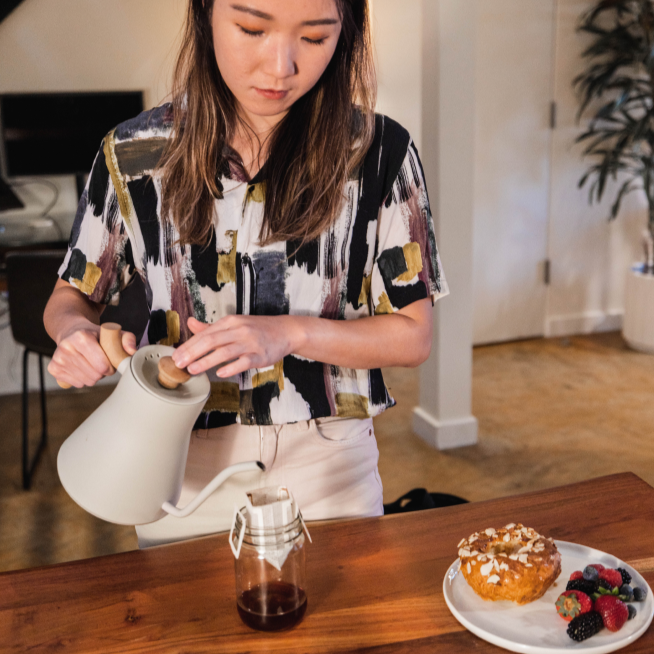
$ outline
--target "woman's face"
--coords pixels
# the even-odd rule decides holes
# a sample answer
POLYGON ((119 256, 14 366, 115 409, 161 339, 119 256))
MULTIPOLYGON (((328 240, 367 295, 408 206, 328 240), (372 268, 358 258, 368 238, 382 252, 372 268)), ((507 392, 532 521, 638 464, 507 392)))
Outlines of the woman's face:
POLYGON ((223 79, 234 95, 246 119, 254 127, 275 124, 287 112, 294 102, 306 93, 316 84, 332 58, 340 35, 341 23, 335 0, 215 0, 212 15, 213 38, 217 63, 223 79))

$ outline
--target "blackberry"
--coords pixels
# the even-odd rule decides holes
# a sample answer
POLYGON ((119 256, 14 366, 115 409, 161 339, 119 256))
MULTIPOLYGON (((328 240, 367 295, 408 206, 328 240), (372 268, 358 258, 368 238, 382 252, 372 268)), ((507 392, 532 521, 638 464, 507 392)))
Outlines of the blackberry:
POLYGON ((602 579, 600 579, 597 586, 605 589, 609 591, 611 591, 613 587, 609 581, 602 579))
POLYGON ((630 584, 632 579, 631 575, 623 568, 617 568, 617 570, 622 576, 623 584, 630 584))
POLYGON ((577 579, 575 580, 571 580, 567 582, 566 590, 576 590, 580 591, 584 593, 590 597, 597 591, 598 587, 597 581, 589 581, 585 579, 577 579))
POLYGON ((636 616, 637 612, 636 608, 631 604, 627 604, 628 612, 628 620, 631 620, 636 616))
POLYGON ((643 587, 635 587, 633 593, 634 591, 634 600, 638 602, 643 601, 644 601, 647 595, 647 589, 643 587))
POLYGON ((569 637, 575 641, 580 642, 598 633, 603 627, 603 621, 601 616, 597 611, 592 611, 575 617, 569 624, 567 631, 569 637))

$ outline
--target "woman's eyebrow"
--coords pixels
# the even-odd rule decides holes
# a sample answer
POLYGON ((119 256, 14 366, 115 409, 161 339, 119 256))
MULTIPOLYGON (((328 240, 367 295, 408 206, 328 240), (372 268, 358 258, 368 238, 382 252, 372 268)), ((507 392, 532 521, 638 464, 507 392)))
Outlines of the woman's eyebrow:
MULTIPOLYGON (((264 12, 258 10, 244 5, 232 4, 231 8, 238 11, 252 15, 265 20, 273 20, 273 16, 264 12)), ((331 25, 339 23, 339 19, 327 18, 303 21, 302 26, 310 26, 331 25)))

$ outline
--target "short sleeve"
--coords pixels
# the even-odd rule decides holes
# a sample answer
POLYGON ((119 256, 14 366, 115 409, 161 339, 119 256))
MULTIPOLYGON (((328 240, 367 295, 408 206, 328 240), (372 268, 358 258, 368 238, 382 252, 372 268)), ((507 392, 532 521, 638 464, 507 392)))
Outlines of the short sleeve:
POLYGON ((422 166, 415 145, 410 141, 406 154, 389 192, 382 202, 377 225, 377 243, 371 281, 371 292, 373 307, 375 315, 393 313, 416 301, 430 297, 434 301, 448 294, 449 290, 444 275, 435 239, 434 228, 422 166))
POLYGON ((101 146, 96 158, 85 189, 80 200, 72 230, 67 254, 58 274, 61 278, 80 290, 92 301, 103 304, 118 304, 119 294, 130 283, 135 271, 132 250, 120 210, 118 201, 101 146))

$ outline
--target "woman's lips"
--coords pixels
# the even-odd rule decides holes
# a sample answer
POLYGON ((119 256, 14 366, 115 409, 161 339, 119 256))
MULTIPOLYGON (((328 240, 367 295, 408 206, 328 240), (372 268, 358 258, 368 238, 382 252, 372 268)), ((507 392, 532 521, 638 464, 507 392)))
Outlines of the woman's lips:
POLYGON ((255 88, 256 92, 264 97, 268 99, 275 100, 281 100, 285 98, 289 91, 278 91, 270 89, 265 89, 255 88))

